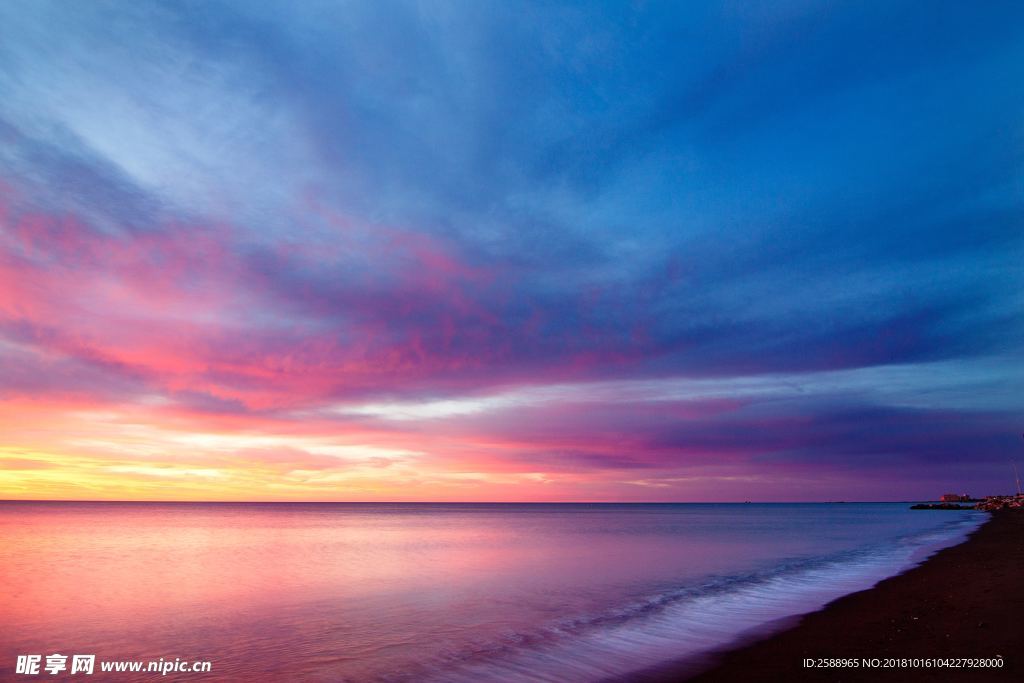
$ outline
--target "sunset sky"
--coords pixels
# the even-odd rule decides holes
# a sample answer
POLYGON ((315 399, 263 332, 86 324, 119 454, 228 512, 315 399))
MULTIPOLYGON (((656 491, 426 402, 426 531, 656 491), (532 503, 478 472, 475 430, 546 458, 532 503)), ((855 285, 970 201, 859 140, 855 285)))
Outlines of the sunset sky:
POLYGON ((925 499, 953 489, 981 495, 1013 490, 1012 459, 1024 464, 1024 4, 1013 3, 866 3, 256 2, 0 2, 0 499, 613 501, 925 499))

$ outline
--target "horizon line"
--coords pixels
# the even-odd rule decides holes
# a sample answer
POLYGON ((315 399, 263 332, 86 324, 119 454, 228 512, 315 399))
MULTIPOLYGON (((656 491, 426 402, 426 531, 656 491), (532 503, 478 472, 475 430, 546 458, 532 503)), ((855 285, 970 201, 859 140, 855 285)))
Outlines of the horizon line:
POLYGON ((890 503, 906 503, 928 501, 933 499, 875 500, 821 500, 803 501, 793 500, 775 501, 753 500, 676 501, 615 501, 601 500, 579 501, 441 501, 433 500, 407 501, 384 500, 378 501, 314 500, 142 500, 118 499, 0 499, 0 503, 100 503, 189 504, 305 504, 328 505, 333 504, 356 505, 562 505, 672 505, 695 504, 833 504, 890 503))

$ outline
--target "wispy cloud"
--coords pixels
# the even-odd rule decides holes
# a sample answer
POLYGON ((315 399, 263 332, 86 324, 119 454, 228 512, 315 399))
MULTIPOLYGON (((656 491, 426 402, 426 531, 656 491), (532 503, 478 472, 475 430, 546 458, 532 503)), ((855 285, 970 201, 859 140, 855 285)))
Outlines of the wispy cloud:
POLYGON ((0 478, 7 495, 101 495, 106 481, 121 495, 155 495, 156 480, 174 479, 183 497, 393 496, 487 498, 754 497, 828 497, 843 481, 866 497, 890 495, 876 481, 882 470, 995 482, 1022 406, 1018 391, 1024 335, 1021 114, 1024 40, 1017 5, 919 7, 899 2, 876 7, 770 6, 495 5, 390 3, 13 3, 0 6, 0 422, 13 455, 0 478))

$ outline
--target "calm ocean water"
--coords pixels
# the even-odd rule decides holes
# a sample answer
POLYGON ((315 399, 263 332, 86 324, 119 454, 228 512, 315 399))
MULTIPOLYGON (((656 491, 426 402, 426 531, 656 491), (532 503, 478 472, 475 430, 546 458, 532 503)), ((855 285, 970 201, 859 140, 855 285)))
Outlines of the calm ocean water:
MULTIPOLYGON (((977 512, 911 512, 906 504, 453 505, 435 504, 142 504, 0 503, 0 677, 12 679, 17 654, 88 653, 100 660, 210 660, 213 673, 168 675, 171 680, 435 681, 592 681, 613 678, 730 642, 740 633, 789 615, 813 610, 839 595, 864 588, 957 541, 985 519, 977 512)), ((123 672, 110 680, 134 680, 123 672)))

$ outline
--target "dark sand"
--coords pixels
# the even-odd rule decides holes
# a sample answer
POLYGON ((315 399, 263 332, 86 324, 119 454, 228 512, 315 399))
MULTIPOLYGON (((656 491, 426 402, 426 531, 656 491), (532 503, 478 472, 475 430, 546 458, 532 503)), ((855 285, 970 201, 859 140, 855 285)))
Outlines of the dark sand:
MULTIPOLYGON (((993 512, 990 519, 961 544, 940 551, 920 565, 881 582, 873 588, 838 599, 819 611, 797 619, 791 629, 700 662, 684 662, 642 675, 638 680, 653 683, 685 680, 702 683, 749 681, 1024 681, 1024 511, 993 512), (1002 669, 876 668, 804 668, 804 658, 994 658, 1001 654, 1005 665, 1002 669), (694 677, 695 667, 703 671, 694 677)), ((941 511, 922 511, 918 514, 945 514, 941 511)))

